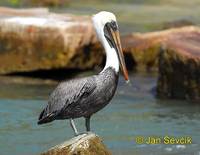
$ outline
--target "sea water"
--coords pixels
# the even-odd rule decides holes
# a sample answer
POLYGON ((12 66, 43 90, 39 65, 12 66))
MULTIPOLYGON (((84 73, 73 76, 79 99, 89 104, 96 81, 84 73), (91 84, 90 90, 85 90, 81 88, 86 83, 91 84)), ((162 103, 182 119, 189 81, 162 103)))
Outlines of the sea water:
MULTIPOLYGON (((144 155, 149 154, 157 155, 164 154, 198 154, 200 151, 200 106, 183 101, 169 100, 160 100, 155 98, 155 89, 157 76, 153 74, 131 74, 131 85, 127 85, 122 77, 120 77, 119 85, 116 93, 113 99, 108 106, 94 115, 91 120, 91 129, 102 138, 104 142, 113 153, 115 155, 127 154, 125 155, 140 154, 144 155), (177 137, 188 136, 192 138, 192 144, 186 144, 182 145, 178 144, 171 145, 163 144, 137 144, 135 140, 136 136, 151 137, 161 137, 169 135, 167 136, 177 137)), ((55 86, 50 84, 46 85, 41 84, 37 85, 17 84, 2 84, 0 90, 0 155, 9 155, 13 154, 18 155, 31 155, 38 154, 56 145, 73 137, 73 133, 68 120, 57 121, 47 124, 38 126, 37 121, 39 114, 46 105, 48 96, 55 86)), ((81 132, 85 132, 84 119, 80 118, 75 120, 78 130, 81 132)))

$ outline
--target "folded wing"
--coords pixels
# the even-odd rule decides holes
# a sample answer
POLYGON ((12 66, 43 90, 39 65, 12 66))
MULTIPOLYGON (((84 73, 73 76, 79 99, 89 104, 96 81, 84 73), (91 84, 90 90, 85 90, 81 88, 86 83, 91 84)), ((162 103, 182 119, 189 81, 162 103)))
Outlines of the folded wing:
POLYGON ((96 86, 95 78, 94 76, 92 77, 82 78, 71 80, 64 82, 60 83, 52 93, 51 93, 48 104, 44 110, 40 113, 38 124, 41 124, 50 122, 54 120, 55 120, 56 116, 62 112, 62 109, 65 107, 70 105, 71 104, 75 104, 80 101, 83 97, 87 97, 88 96, 95 90, 96 86))

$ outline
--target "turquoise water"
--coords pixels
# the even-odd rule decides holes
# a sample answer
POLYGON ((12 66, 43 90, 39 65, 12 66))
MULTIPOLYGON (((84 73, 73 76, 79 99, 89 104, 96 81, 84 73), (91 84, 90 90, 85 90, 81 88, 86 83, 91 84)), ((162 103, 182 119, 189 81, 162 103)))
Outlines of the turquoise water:
MULTIPOLYGON (((119 155, 124 154, 128 155, 137 154, 143 155, 150 154, 164 154, 168 155, 181 154, 198 154, 200 151, 200 133, 199 135, 200 127, 200 106, 181 101, 167 100, 157 100, 154 96, 154 88, 156 84, 156 75, 136 74, 131 76, 132 85, 126 85, 123 79, 120 78, 119 86, 116 94, 111 103, 101 111, 92 117, 91 123, 91 127, 94 132, 103 138, 104 142, 115 155, 119 155), (138 144, 135 143, 135 138, 137 135, 146 136, 163 136, 167 135, 174 136, 191 136, 193 141, 193 145, 168 145, 160 144, 156 145, 138 144)), ((69 125, 68 121, 56 121, 52 123, 41 126, 37 126, 37 118, 42 109, 46 104, 46 100, 49 93, 56 86, 52 85, 43 85, 1 84, 0 93, 0 127, 0 155, 9 155, 13 154, 18 155, 34 155, 46 150, 51 147, 73 137, 73 133, 69 125)), ((83 118, 76 120, 77 126, 80 131, 85 131, 83 118)))

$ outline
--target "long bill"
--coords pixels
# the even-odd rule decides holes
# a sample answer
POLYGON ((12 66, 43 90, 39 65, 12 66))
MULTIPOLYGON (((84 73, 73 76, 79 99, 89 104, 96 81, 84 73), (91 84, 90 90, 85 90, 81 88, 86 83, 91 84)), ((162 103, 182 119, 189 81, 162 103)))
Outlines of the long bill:
POLYGON ((119 31, 118 30, 114 31, 111 29, 111 33, 113 37, 116 47, 116 49, 118 56, 120 64, 120 67, 126 81, 129 82, 129 78, 128 73, 125 62, 124 57, 122 50, 120 39, 119 31))

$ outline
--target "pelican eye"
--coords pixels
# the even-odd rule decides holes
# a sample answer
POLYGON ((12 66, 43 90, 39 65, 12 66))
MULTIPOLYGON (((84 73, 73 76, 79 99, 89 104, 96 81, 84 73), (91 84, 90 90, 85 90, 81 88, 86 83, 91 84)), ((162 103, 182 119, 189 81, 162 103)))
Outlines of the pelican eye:
POLYGON ((118 27, 116 22, 112 20, 110 23, 113 30, 115 31, 119 28, 118 27))

